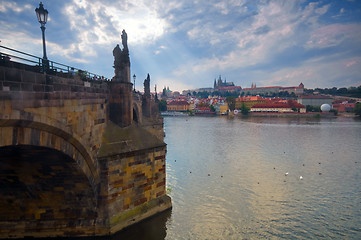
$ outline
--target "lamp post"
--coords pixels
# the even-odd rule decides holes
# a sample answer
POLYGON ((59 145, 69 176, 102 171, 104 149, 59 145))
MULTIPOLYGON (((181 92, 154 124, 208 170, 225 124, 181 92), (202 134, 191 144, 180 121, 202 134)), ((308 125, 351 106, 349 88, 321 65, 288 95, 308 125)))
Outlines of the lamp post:
POLYGON ((45 25, 47 21, 48 15, 48 11, 45 9, 44 8, 42 2, 40 2, 39 6, 40 7, 35 9, 35 10, 38 20, 41 25, 42 34, 43 46, 43 57, 42 62, 43 66, 43 70, 47 70, 48 68, 48 61, 46 53, 45 38, 45 25))
POLYGON ((134 85, 134 93, 136 90, 135 89, 135 85, 136 75, 134 73, 133 77, 134 85))

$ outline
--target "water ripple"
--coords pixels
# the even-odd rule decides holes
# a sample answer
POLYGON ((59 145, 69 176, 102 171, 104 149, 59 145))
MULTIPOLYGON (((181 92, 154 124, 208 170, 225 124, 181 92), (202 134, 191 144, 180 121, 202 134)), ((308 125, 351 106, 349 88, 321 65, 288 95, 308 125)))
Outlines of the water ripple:
POLYGON ((180 118, 165 118, 166 140, 168 145, 167 162, 167 188, 171 189, 170 193, 173 203, 172 215, 167 223, 167 239, 331 239, 361 239, 361 191, 360 187, 361 177, 360 144, 361 125, 351 119, 342 121, 337 120, 275 119, 262 118, 245 120, 221 118, 190 118, 186 121, 180 118))

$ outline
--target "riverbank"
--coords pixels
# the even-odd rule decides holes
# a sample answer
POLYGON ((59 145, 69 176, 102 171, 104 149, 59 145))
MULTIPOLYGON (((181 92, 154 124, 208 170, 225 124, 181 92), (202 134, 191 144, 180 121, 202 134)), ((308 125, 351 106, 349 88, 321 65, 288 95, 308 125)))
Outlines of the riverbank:
POLYGON ((281 113, 273 112, 275 113, 269 112, 268 113, 262 112, 251 112, 246 115, 244 115, 241 113, 235 114, 232 112, 228 113, 228 115, 212 114, 196 114, 192 115, 188 113, 184 112, 163 112, 160 114, 164 117, 165 116, 181 117, 188 116, 219 116, 240 117, 263 117, 284 118, 330 118, 345 117, 354 118, 358 116, 353 113, 349 113, 347 112, 343 113, 339 113, 336 115, 332 112, 318 112, 298 113, 281 113))
POLYGON ((247 114, 252 117, 275 117, 282 118, 280 117, 291 118, 334 118, 338 116, 331 112, 326 113, 320 112, 301 113, 258 113, 255 112, 247 114))

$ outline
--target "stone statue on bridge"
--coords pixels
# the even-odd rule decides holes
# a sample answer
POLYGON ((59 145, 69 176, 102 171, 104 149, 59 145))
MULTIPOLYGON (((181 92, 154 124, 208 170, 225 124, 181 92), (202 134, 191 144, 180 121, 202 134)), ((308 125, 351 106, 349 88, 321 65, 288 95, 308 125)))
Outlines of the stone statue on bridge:
POLYGON ((144 95, 149 96, 150 96, 150 76, 148 72, 147 78, 144 80, 144 95))
POLYGON ((124 29, 121 36, 122 40, 123 49, 120 48, 119 44, 115 47, 113 51, 114 61, 115 75, 113 79, 116 81, 126 82, 130 82, 130 66, 129 51, 127 43, 127 34, 124 29))
POLYGON ((127 41, 127 34, 124 29, 123 29, 121 37, 122 37, 122 44, 124 48, 124 50, 128 50, 127 41))
POLYGON ((121 65, 121 59, 122 51, 119 46, 119 45, 118 43, 116 47, 115 47, 113 51, 114 61, 114 68, 117 69, 115 70, 120 69, 121 65))

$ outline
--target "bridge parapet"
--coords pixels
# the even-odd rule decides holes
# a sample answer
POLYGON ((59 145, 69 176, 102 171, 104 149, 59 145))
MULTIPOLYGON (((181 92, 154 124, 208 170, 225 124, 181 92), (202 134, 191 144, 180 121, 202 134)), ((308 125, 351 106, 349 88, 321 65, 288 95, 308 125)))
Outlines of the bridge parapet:
MULTIPOLYGON (((4 66, 0 66, 0 91, 3 91, 2 95, 5 97, 7 92, 20 91, 30 93, 38 93, 41 97, 41 93, 57 93, 62 92, 61 99, 67 99, 83 97, 88 98, 94 98, 107 97, 109 89, 108 88, 108 81, 94 80, 89 79, 84 81, 80 76, 76 76, 69 78, 67 78, 55 75, 38 73, 4 66)), ((59 98, 59 94, 52 94, 52 97, 59 98)), ((16 95, 12 96, 16 98, 16 95)))

